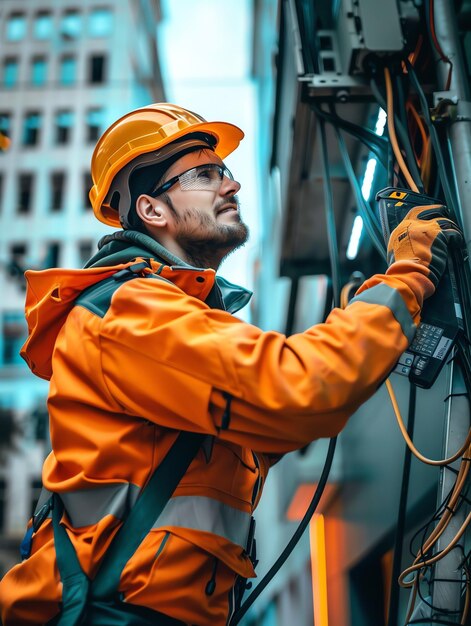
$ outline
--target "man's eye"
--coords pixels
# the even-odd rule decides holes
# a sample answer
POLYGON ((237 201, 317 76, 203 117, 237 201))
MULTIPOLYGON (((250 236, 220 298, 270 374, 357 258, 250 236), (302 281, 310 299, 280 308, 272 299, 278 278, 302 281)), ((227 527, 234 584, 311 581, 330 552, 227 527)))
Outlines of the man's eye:
POLYGON ((216 179, 218 175, 216 171, 208 168, 209 169, 203 169, 198 171, 198 179, 203 180, 211 180, 216 179))

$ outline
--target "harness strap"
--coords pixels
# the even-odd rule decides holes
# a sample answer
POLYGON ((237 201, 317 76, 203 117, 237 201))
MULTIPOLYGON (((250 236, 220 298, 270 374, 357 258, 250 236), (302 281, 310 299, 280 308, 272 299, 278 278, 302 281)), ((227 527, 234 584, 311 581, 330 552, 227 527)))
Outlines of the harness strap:
POLYGON ((126 564, 150 530, 194 458, 206 434, 180 432, 174 444, 158 467, 141 493, 125 521, 118 531, 106 553, 94 580, 90 581, 81 568, 78 558, 67 532, 60 522, 64 508, 59 494, 53 494, 53 528, 57 562, 63 586, 63 595, 62 611, 57 626, 71 626, 81 623, 89 600, 111 598, 117 595, 121 573, 126 564))
POLYGON ((195 433, 183 431, 178 436, 174 444, 153 474, 147 485, 142 491, 128 517, 118 531, 111 545, 108 549, 93 583, 92 591, 93 597, 102 598, 117 592, 121 573, 126 564, 150 530, 163 509, 194 458, 206 434, 195 433))
POLYGON ((61 626, 70 626, 81 623, 86 607, 90 586, 90 581, 81 568, 77 555, 64 527, 60 522, 64 508, 60 497, 55 493, 52 497, 52 515, 55 547, 57 563, 63 587, 62 594, 62 610, 57 624, 61 626))

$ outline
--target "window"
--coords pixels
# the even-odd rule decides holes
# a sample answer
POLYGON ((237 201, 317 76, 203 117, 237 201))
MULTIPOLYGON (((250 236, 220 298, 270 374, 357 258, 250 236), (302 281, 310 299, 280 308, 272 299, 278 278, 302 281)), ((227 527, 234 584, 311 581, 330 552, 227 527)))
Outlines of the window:
POLYGON ((111 34, 113 26, 113 12, 107 7, 93 9, 90 13, 89 18, 88 30, 91 37, 105 37, 111 34))
POLYGON ((57 267, 59 264, 60 249, 61 249, 60 243, 56 242, 51 242, 47 244, 44 259, 41 267, 46 268, 57 267))
POLYGON ((22 359, 19 354, 19 352, 27 336, 27 329, 23 312, 19 311, 4 312, 3 319, 3 363, 6 365, 17 365, 23 363, 22 359))
POLYGON ((89 65, 88 82, 91 84, 99 84, 104 82, 105 78, 106 63, 106 59, 105 55, 99 54, 101 55, 92 55, 89 60, 89 65))
POLYGON ((56 113, 55 120, 55 143, 59 145, 63 145, 68 143, 70 141, 72 128, 73 128, 73 112, 69 110, 61 110, 56 113))
POLYGON ((53 172, 50 177, 51 199, 51 203, 50 207, 51 211, 60 211, 63 207, 63 202, 65 182, 65 176, 64 172, 53 172))
POLYGON ((93 182, 90 174, 88 171, 83 174, 82 182, 83 186, 83 206, 87 209, 91 209, 91 205, 89 197, 89 193, 92 186, 93 186, 93 182))
POLYGON ((20 173, 18 176, 18 195, 17 212, 22 214, 29 213, 31 208, 31 204, 34 181, 33 174, 29 173, 20 173))
POLYGON ((11 116, 9 112, 0 112, 0 133, 8 137, 10 137, 11 129, 11 116))
POLYGON ((23 140, 22 142, 24 146, 35 146, 39 143, 41 123, 41 116, 39 112, 30 112, 25 115, 24 119, 23 132, 23 140))
POLYGON ((70 55, 66 55, 62 57, 61 56, 60 65, 59 80, 62 85, 71 85, 75 82, 76 78, 76 60, 74 56, 70 55))
POLYGON ((79 242, 78 249, 79 263, 82 268, 85 264, 91 257, 93 253, 93 245, 92 241, 83 241, 79 242))
POLYGON ((62 15, 60 30, 61 34, 64 39, 76 39, 80 36, 81 30, 81 17, 80 13, 76 10, 68 10, 62 15))
POLYGON ((45 84, 47 80, 47 62, 45 56, 36 56, 32 58, 31 67, 31 83, 36 86, 41 86, 45 84))
POLYGON ((26 20, 24 14, 20 13, 13 13, 7 18, 6 29, 6 39, 9 41, 19 41, 25 38, 26 32, 26 20))
MULTIPOLYGON (((49 441, 49 416, 47 406, 45 399, 41 399, 31 412, 30 417, 31 417, 33 437, 37 441, 49 441)), ((41 479, 32 480, 32 492, 36 491, 35 495, 32 494, 32 502, 37 501, 41 490, 41 479)))
POLYGON ((33 33, 35 39, 40 40, 44 40, 48 39, 52 36, 53 30, 53 21, 51 13, 48 11, 41 11, 36 14, 34 22, 33 33))
POLYGON ((18 59, 15 57, 6 57, 4 61, 3 68, 3 85, 6 87, 13 87, 17 84, 18 80, 19 68, 18 59))
POLYGON ((9 276, 19 282, 23 288, 25 286, 24 273, 27 268, 27 262, 26 258, 27 252, 27 247, 25 243, 19 243, 10 245, 10 254, 7 269, 9 276))
POLYGON ((103 125, 103 121, 104 113, 103 109, 97 109, 89 109, 86 114, 86 124, 87 128, 86 133, 86 138, 87 142, 91 143, 95 143, 99 139, 103 125))

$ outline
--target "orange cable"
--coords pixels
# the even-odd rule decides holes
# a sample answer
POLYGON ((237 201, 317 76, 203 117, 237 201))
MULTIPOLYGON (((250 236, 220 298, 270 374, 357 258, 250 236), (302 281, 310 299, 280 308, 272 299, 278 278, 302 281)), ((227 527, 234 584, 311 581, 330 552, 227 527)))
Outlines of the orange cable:
POLYGON ((393 97, 390 73, 388 68, 384 68, 387 98, 387 119, 389 136, 397 162, 410 187, 414 192, 419 193, 419 190, 409 171, 405 162, 398 143, 395 131, 394 122, 393 97))
POLYGON ((427 142, 427 135, 423 121, 412 102, 409 99, 406 104, 406 111, 410 112, 416 123, 420 133, 422 142, 422 148, 420 158, 420 162, 422 162, 427 142))
POLYGON ((403 421, 392 385, 389 379, 386 380, 386 385, 400 430, 410 450, 418 459, 424 463, 435 466, 443 466, 452 463, 462 456, 471 444, 471 428, 469 431, 465 442, 461 448, 452 456, 446 459, 438 460, 433 460, 426 457, 421 454, 414 445, 408 434, 403 421))

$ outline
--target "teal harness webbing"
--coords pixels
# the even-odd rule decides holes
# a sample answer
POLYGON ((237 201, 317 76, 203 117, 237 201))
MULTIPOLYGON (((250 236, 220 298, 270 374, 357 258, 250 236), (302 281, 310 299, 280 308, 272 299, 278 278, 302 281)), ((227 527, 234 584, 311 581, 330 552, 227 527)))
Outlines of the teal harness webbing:
POLYGON ((120 528, 107 551, 95 578, 92 582, 82 570, 73 546, 64 527, 60 522, 63 511, 63 504, 58 494, 53 494, 54 502, 52 515, 57 562, 63 586, 63 607, 56 626, 73 626, 92 621, 82 622, 88 607, 96 602, 104 601, 117 597, 120 578, 123 569, 142 541, 149 532, 194 458, 206 434, 181 432, 174 444, 155 471, 120 528))

